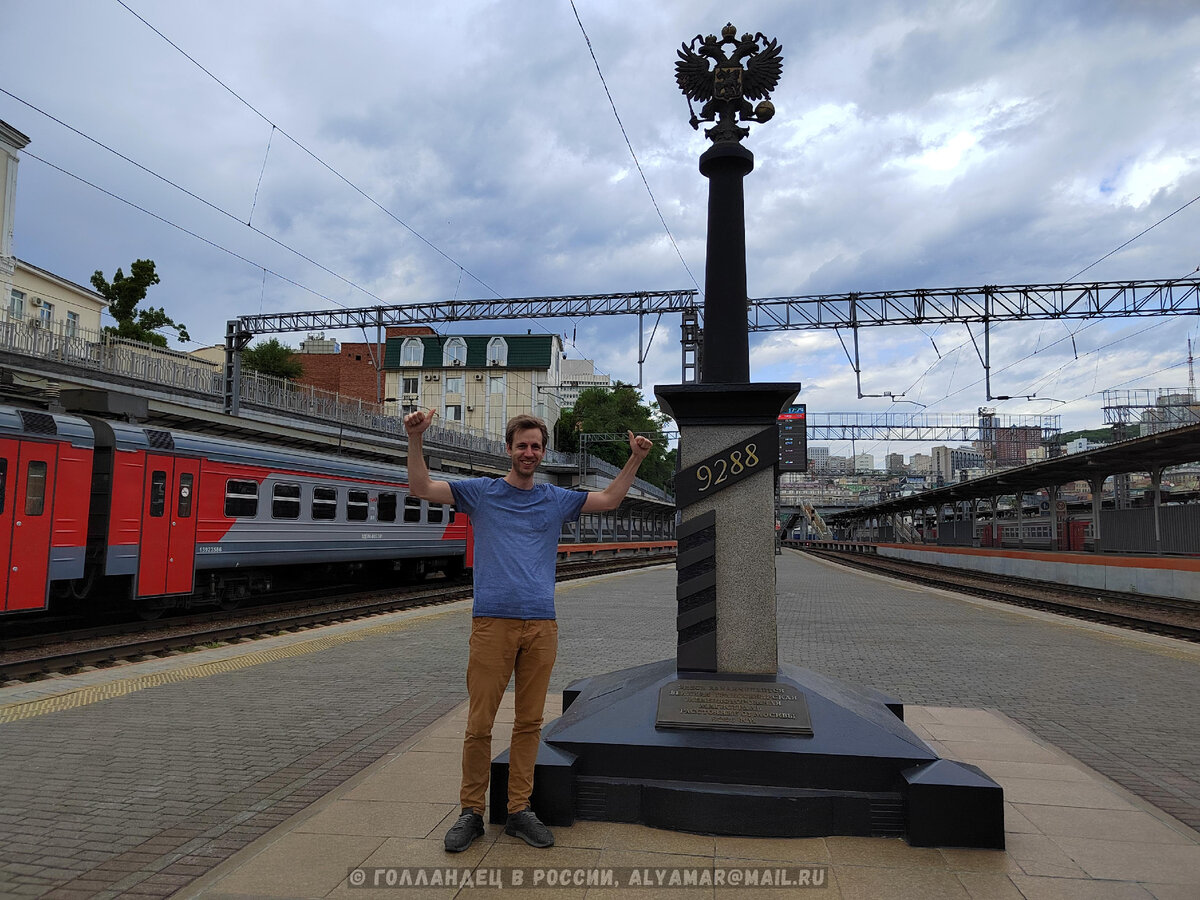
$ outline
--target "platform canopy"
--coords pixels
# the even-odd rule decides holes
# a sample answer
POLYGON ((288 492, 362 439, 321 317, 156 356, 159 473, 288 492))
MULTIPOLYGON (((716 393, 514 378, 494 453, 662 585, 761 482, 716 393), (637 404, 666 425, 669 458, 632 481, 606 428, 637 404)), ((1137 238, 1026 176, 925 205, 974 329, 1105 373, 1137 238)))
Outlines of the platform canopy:
POLYGON ((1055 458, 922 492, 915 495, 832 514, 826 518, 831 521, 857 520, 943 505, 966 500, 984 499, 1034 490, 1079 480, 1092 480, 1128 472, 1146 472, 1196 461, 1200 450, 1200 423, 1159 433, 1080 453, 1055 458))

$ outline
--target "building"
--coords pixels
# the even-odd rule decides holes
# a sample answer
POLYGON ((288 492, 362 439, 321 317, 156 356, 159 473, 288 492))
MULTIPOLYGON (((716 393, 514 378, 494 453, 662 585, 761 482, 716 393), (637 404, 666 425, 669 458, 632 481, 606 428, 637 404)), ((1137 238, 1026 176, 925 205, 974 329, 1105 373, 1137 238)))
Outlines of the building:
MULTIPOLYGON (((309 335, 294 358, 301 363, 304 372, 295 381, 302 384, 338 395, 342 398, 372 403, 380 402, 389 397, 399 396, 386 390, 386 379, 380 376, 376 362, 380 349, 376 343, 350 342, 340 343, 323 335, 309 335)), ((401 326, 386 328, 385 340, 400 339, 411 336, 422 337, 435 336, 436 332, 428 326, 401 326)))
POLYGON ((14 249, 17 173, 20 152, 29 142, 29 138, 5 122, 0 121, 0 316, 3 320, 46 330, 59 337, 98 340, 101 326, 100 317, 107 304, 103 297, 92 290, 16 258, 14 249))
POLYGON ((1080 437, 1067 442, 1065 446, 1065 451, 1068 455, 1096 449, 1107 446, 1107 443, 1100 443, 1091 441, 1085 437, 1080 437))
POLYGON ((564 406, 560 399, 562 349, 561 340, 556 334, 526 335, 435 335, 415 334, 388 336, 384 358, 385 398, 396 398, 385 405, 386 412, 397 415, 417 407, 435 410, 446 424, 460 423, 464 428, 482 431, 493 437, 503 437, 508 419, 520 413, 532 413, 545 421, 552 434, 564 406))
POLYGON ((605 374, 596 373, 594 369, 594 361, 582 359, 562 359, 560 369, 561 381, 557 392, 561 407, 565 409, 574 407, 581 393, 590 388, 597 388, 608 390, 611 386, 610 377, 605 374))
POLYGON ((820 446, 815 446, 810 444, 807 449, 809 464, 809 471, 816 473, 824 473, 829 471, 829 462, 830 456, 828 447, 820 446))
POLYGON ((1180 391, 1160 391, 1155 400, 1155 405, 1142 411, 1140 422, 1140 435, 1145 436, 1193 424, 1200 421, 1200 405, 1191 393, 1180 391))
POLYGON ((858 472, 872 472, 875 468, 873 454, 867 453, 862 453, 853 456, 853 471, 858 472))
POLYGON ((935 480, 940 479, 940 483, 951 483, 966 479, 960 477, 968 470, 984 468, 984 455, 974 448, 963 446, 952 448, 944 445, 932 447, 932 474, 935 480))
POLYGON ((932 456, 928 454, 919 453, 915 453, 911 455, 908 467, 909 472, 914 475, 919 475, 928 476, 932 474, 932 456))
POLYGON ((886 471, 890 474, 904 474, 907 470, 904 461, 903 455, 898 453, 891 453, 886 455, 885 460, 886 471))

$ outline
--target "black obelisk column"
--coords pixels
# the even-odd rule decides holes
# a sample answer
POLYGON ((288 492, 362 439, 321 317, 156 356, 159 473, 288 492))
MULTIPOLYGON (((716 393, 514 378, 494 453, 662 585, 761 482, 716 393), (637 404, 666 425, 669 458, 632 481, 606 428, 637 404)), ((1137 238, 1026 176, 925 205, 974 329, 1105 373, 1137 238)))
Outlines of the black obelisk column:
POLYGON ((747 316, 748 312, 746 246, 743 179, 753 170, 754 155, 741 145, 732 142, 713 144, 700 158, 699 168, 702 175, 709 179, 709 191, 704 320, 704 363, 701 373, 701 382, 711 384, 744 384, 750 381, 747 316))

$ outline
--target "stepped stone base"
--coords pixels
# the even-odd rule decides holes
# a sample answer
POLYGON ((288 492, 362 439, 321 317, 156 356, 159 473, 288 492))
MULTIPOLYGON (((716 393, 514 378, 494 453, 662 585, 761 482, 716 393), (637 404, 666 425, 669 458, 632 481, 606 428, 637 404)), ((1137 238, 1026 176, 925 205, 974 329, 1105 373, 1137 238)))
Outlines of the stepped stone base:
MULTIPOLYGON (((564 690, 564 714, 544 729, 537 764, 532 807, 547 824, 563 826, 580 819, 639 823, 667 829, 710 834, 805 837, 839 835, 904 836, 914 845, 1004 848, 1002 788, 975 767, 942 759, 902 723, 902 705, 876 691, 858 688, 803 668, 785 665, 774 676, 755 676, 756 680, 789 685, 804 694, 811 720, 812 735, 656 726, 660 689, 689 675, 677 672, 674 659, 582 679, 564 690)), ((503 822, 506 808, 508 751, 492 761, 491 821, 503 822)), ((745 681, 748 676, 703 673, 706 680, 745 681)))

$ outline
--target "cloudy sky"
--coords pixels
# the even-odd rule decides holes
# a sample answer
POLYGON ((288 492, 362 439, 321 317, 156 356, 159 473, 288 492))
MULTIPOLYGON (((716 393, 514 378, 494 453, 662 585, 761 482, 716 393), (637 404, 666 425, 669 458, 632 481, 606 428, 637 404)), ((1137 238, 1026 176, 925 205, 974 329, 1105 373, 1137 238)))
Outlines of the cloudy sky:
MULTIPOLYGON (((702 287, 707 189, 695 162, 708 142, 688 125, 688 107, 674 81, 675 50, 698 33, 716 33, 726 22, 779 39, 786 59, 773 122, 750 126, 756 169, 746 181, 750 297, 1067 281, 1184 278, 1200 267, 1200 201, 1200 157, 1200 7, 1191 0, 1009 0, 917 3, 832 0, 627 2, 616 0, 452 0, 442 3, 344 1, 6 0, 0 39, 0 117, 33 139, 20 166, 15 244, 18 257, 83 284, 143 256, 155 260, 162 280, 149 299, 186 323, 197 346, 222 342, 226 320, 251 313, 388 303, 702 287), (608 101, 587 38, 669 233, 663 226, 608 101), (206 201, 185 194, 69 129, 83 133, 206 201), (1173 216, 1098 264, 1099 259, 1179 209, 1173 216)), ((1055 399, 996 403, 1005 415, 1059 414, 1066 429, 1102 425, 1102 391, 1187 385, 1187 338, 1200 336, 1197 317, 1004 324, 992 329, 992 393, 1055 399)), ((863 330, 863 392, 892 392, 940 413, 972 412, 985 401, 981 366, 963 325, 863 330)), ((801 381, 812 411, 920 411, 913 403, 856 398, 853 371, 834 332, 752 335, 752 378, 759 381, 801 381)), ((604 318, 482 325, 473 330, 551 330, 568 337, 568 355, 589 357, 614 378, 637 381, 637 320, 604 318)), ((647 386, 681 380, 678 320, 663 319, 644 374, 647 386)), ((858 451, 912 453, 917 445, 859 443, 858 451)))

